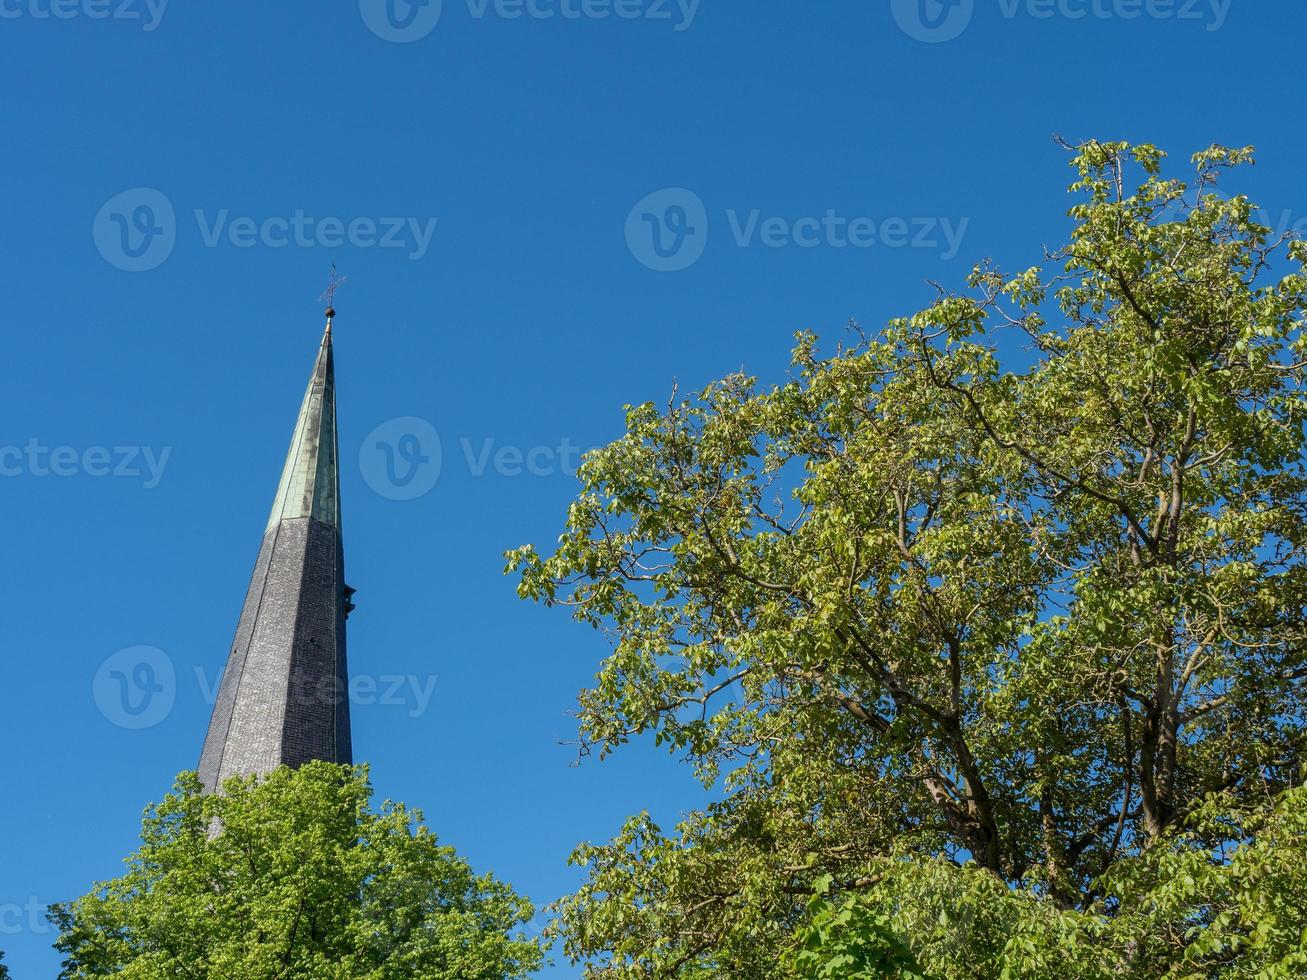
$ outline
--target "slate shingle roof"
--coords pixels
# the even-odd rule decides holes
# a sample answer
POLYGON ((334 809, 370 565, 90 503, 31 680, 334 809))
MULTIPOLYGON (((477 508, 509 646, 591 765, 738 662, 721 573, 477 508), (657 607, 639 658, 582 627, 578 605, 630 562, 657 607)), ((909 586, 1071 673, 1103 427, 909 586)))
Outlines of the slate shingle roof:
POLYGON ((229 776, 268 772, 282 764, 296 766, 314 758, 343 763, 352 762, 345 629, 348 606, 340 525, 338 453, 331 326, 329 319, 299 414, 279 486, 240 617, 203 748, 199 771, 207 792, 215 791, 229 776))

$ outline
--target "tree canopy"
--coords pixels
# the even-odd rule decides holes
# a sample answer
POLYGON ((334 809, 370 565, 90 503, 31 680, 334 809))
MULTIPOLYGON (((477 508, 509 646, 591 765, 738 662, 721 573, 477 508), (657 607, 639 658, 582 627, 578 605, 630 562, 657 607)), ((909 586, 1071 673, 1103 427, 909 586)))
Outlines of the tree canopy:
POLYGON ((941 287, 928 307, 823 357, 812 334, 799 336, 790 380, 772 388, 733 374, 688 397, 627 408, 625 435, 586 458, 557 548, 509 552, 521 596, 569 608, 578 620, 612 632, 616 645, 579 701, 583 746, 601 756, 640 736, 680 753, 721 797, 666 834, 647 814, 635 815, 612 842, 577 849, 588 879, 559 909, 566 949, 596 977, 776 977, 777 963, 827 953, 907 975, 919 967, 941 976, 1085 975, 1055 962, 1098 963, 1078 950, 1099 949, 1107 972, 1145 977, 1230 962, 1276 925, 1280 952, 1302 948, 1302 933, 1282 916, 1303 879, 1274 862, 1304 855, 1300 836, 1257 841, 1257 827, 1301 828, 1301 785, 1307 657, 1307 476, 1303 464, 1307 245, 1260 223, 1251 200, 1216 190, 1253 152, 1216 146, 1195 155, 1192 176, 1172 177, 1155 146, 1091 142, 1072 149, 1074 208, 1067 242, 1021 272, 985 262, 956 291, 941 287), (948 927, 949 916, 967 914, 969 929, 948 927))
POLYGON ((1307 948, 1302 909, 1307 906, 1307 789, 1300 787, 1252 810, 1229 806, 1229 801, 1216 796, 1186 821, 1191 827, 1114 864, 1102 880, 1108 899, 1085 910, 1061 908, 1036 890, 1009 888, 987 870, 937 859, 883 860, 862 889, 831 899, 829 879, 818 881, 818 893, 786 959, 798 978, 854 979, 888 977, 970 980, 980 976, 1020 980, 1094 980, 1221 977, 1225 980, 1290 980, 1307 974, 1307 948))
POLYGON ((503 980, 524 977, 541 963, 541 950, 518 930, 534 914, 530 903, 490 876, 479 876, 423 825, 421 812, 388 802, 373 810, 366 769, 313 761, 295 772, 283 767, 264 778, 230 779, 221 795, 203 795, 195 773, 182 774, 171 794, 145 812, 141 849, 129 859, 127 872, 72 903, 53 907, 50 917, 61 931, 56 947, 67 955, 61 978, 116 976, 146 980, 165 977, 334 980, 386 980, 417 977, 453 980, 503 980))

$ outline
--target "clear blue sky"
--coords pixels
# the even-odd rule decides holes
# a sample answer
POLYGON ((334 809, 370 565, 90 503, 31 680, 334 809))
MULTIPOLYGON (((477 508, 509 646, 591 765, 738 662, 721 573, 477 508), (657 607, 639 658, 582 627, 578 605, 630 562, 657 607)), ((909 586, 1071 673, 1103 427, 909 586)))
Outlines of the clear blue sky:
POLYGON ((1240 186, 1294 223, 1307 217, 1300 83, 1307 8, 1284 0, 979 0, 943 10, 934 1, 801 3, 772 0, 536 0, 530 5, 444 0, 443 9, 374 3, 0 0, 0 75, 6 192, 0 200, 0 469, 1 723, 6 745, 0 829, 0 943, 18 980, 53 976, 52 933, 28 912, 115 874, 136 840, 140 810, 197 760, 210 708, 206 694, 222 668, 321 325, 317 298, 333 259, 349 279, 338 297, 337 352, 347 567, 360 606, 350 623, 351 668, 380 686, 355 708, 355 754, 372 764, 378 794, 420 805, 444 840, 543 902, 577 882, 564 860, 577 841, 609 837, 625 815, 647 807, 667 822, 703 799, 688 773, 646 745, 575 768, 570 709, 607 648, 603 636, 520 601, 502 571, 504 548, 554 540, 573 489, 573 451, 617 436, 623 403, 665 398, 674 379, 691 388, 742 366, 770 381, 783 378, 792 331, 812 327, 835 341, 850 317, 872 327, 928 301, 928 278, 956 284, 979 257, 1028 266, 1064 231, 1068 171, 1051 135, 1152 140, 1182 158, 1213 141, 1260 146, 1261 161, 1240 186), (116 708, 113 671, 165 690, 140 716, 116 708))

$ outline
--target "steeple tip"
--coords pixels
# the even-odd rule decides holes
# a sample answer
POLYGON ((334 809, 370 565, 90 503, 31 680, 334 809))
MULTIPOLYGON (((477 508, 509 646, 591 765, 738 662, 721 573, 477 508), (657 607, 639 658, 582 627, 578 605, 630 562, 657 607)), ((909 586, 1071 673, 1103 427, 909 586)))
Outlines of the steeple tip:
POLYGON ((331 327, 334 310, 328 306, 326 328, 316 357, 297 420, 269 521, 269 528, 281 521, 309 518, 340 529, 338 456, 335 402, 335 390, 331 327))
POLYGON ((345 281, 347 277, 339 276, 334 261, 331 267, 331 272, 328 286, 319 299, 327 304, 324 312, 326 320, 326 336, 324 340, 330 338, 333 319, 335 315, 334 304, 334 296, 336 292, 345 281))

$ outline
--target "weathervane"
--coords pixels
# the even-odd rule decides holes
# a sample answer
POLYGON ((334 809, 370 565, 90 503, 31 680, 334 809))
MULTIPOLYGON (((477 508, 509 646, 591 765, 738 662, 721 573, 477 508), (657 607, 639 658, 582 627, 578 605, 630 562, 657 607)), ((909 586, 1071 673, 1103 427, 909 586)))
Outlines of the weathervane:
POLYGON ((325 314, 329 323, 334 316, 334 294, 348 278, 337 274, 336 264, 333 261, 328 286, 319 298, 319 302, 326 302, 325 314))

